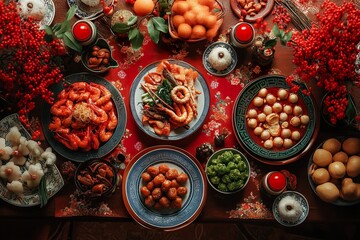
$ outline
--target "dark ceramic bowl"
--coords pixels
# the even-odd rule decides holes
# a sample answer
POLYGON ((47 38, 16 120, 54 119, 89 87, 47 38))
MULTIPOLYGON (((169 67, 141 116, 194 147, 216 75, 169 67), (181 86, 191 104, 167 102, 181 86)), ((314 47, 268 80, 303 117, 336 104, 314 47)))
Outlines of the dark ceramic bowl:
POLYGON ((75 173, 75 185, 82 195, 89 198, 93 200, 99 200, 107 197, 111 195, 115 191, 117 184, 118 179, 117 176, 117 169, 108 161, 101 159, 91 159, 80 164, 77 169, 75 173))
POLYGON ((111 68, 115 68, 119 66, 117 62, 112 56, 112 51, 108 43, 104 39, 100 38, 95 42, 95 43, 84 50, 81 55, 81 59, 82 63, 85 67, 85 68, 91 72, 96 73, 101 73, 105 72, 111 68), (102 63, 98 65, 90 63, 90 58, 94 57, 93 55, 92 57, 93 47, 98 46, 100 49, 104 49, 108 50, 107 64, 102 62, 102 63))

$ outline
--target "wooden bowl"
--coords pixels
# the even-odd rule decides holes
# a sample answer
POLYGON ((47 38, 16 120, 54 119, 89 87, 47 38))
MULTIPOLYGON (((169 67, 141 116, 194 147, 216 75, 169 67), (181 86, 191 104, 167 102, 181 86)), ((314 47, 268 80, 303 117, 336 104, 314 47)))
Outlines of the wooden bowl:
MULTIPOLYGON (((202 41, 207 39, 206 37, 200 38, 193 38, 185 39, 179 36, 178 37, 177 31, 174 25, 172 20, 174 15, 173 15, 172 11, 171 14, 169 16, 168 24, 169 32, 170 36, 174 39, 179 39, 188 42, 197 42, 202 41)), ((220 0, 215 0, 215 4, 216 4, 214 8, 216 8, 219 10, 216 12, 217 20, 215 26, 217 33, 223 23, 225 11, 223 4, 220 0)), ((171 6, 172 9, 173 4, 177 1, 174 1, 171 6)))

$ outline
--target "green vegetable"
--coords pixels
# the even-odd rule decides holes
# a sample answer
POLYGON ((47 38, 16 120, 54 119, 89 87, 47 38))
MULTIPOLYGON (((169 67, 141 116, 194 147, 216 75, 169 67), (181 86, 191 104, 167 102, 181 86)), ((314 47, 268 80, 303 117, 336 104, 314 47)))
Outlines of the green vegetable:
POLYGON ((211 183, 215 185, 218 185, 220 182, 220 178, 218 176, 214 176, 210 178, 211 183))
POLYGON ((230 183, 231 181, 230 177, 227 173, 225 176, 224 174, 221 178, 221 182, 224 183, 230 183))
POLYGON ((215 168, 214 165, 210 165, 206 170, 206 174, 210 177, 218 175, 217 174, 217 173, 214 168, 215 168))
POLYGON ((227 185, 227 189, 228 187, 229 191, 233 191, 242 187, 243 187, 244 183, 244 181, 242 180, 238 180, 240 181, 234 181, 228 184, 227 185))
POLYGON ((236 169, 237 168, 237 164, 235 162, 231 161, 230 162, 229 161, 227 165, 227 169, 229 172, 233 169, 236 169))
POLYGON ((217 175, 222 175, 226 173, 227 173, 227 169, 225 164, 221 163, 217 163, 219 164, 215 165, 214 169, 217 173, 217 175))
POLYGON ((224 191, 224 192, 228 191, 227 185, 224 183, 219 183, 218 187, 217 187, 220 191, 224 191))
POLYGON ((225 151, 224 153, 219 156, 218 157, 222 163, 227 163, 232 160, 233 156, 233 153, 230 151, 225 151))
POLYGON ((239 169, 232 169, 229 174, 229 178, 232 180, 237 180, 241 178, 241 173, 239 169))
POLYGON ((171 96, 170 92, 171 94, 172 87, 170 83, 167 79, 164 79, 162 83, 158 88, 156 94, 165 102, 170 105, 174 104, 173 103, 171 96))

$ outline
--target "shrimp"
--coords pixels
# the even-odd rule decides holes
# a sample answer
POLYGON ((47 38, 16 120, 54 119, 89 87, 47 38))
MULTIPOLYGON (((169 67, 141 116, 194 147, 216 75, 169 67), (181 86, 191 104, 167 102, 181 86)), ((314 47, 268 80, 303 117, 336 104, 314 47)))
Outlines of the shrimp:
POLYGON ((90 132, 91 142, 91 147, 95 150, 97 150, 98 149, 100 145, 98 133, 96 133, 90 132))
POLYGON ((58 94, 57 98, 60 99, 66 99, 68 97, 69 93, 66 89, 64 89, 58 94))
POLYGON ((190 93, 189 89, 184 86, 179 86, 181 85, 174 87, 171 91, 171 97, 174 102, 181 104, 187 103, 190 99, 190 93), (179 97, 180 94, 183 97, 179 97))
POLYGON ((114 109, 112 109, 109 113, 109 121, 107 125, 107 129, 110 130, 111 130, 115 129, 118 123, 118 120, 114 109))
POLYGON ((71 109, 70 109, 65 105, 68 100, 66 99, 61 99, 56 102, 51 106, 50 111, 53 115, 58 116, 62 116, 66 117, 70 115, 71 115, 71 109))
POLYGON ((188 102, 185 106, 187 113, 187 117, 184 123, 186 125, 190 123, 192 121, 194 117, 194 113, 192 108, 190 104, 188 102))
POLYGON ((101 93, 100 89, 97 86, 96 87, 94 83, 90 83, 87 87, 87 89, 90 93, 90 99, 94 102, 96 102, 100 97, 101 93))
POLYGON ((180 107, 178 104, 174 103, 175 112, 169 109, 164 107, 163 109, 170 117, 172 119, 175 121, 179 122, 183 122, 185 121, 187 117, 187 113, 184 105, 180 105, 180 107), (180 114, 178 115, 176 114, 177 108, 180 109, 181 112, 181 116, 180 114))
POLYGON ((90 104, 91 109, 93 110, 91 115, 90 118, 92 122, 98 125, 107 121, 108 120, 108 116, 106 112, 102 109, 101 108, 96 106, 92 104, 90 104))
POLYGON ((51 123, 49 125, 49 130, 54 131, 55 131, 61 127, 61 119, 58 117, 53 117, 51 123))
POLYGON ((108 123, 106 122, 101 125, 100 124, 99 131, 99 138, 101 142, 105 142, 109 140, 112 137, 113 133, 111 132, 107 132, 106 129, 108 123))
POLYGON ((102 109, 107 112, 111 111, 113 109, 113 105, 112 101, 109 101, 109 102, 101 106, 101 110, 102 109))
POLYGON ((97 106, 101 106, 105 104, 109 101, 110 101, 111 97, 112 96, 110 91, 105 87, 101 85, 93 83, 95 84, 93 85, 96 85, 100 90, 102 95, 96 102, 95 100, 95 105, 97 106))
POLYGON ((80 137, 79 134, 77 134, 73 133, 69 135, 69 137, 71 140, 76 142, 77 146, 83 149, 87 149, 90 141, 90 129, 89 125, 86 129, 84 136, 83 135, 81 139, 80 137))

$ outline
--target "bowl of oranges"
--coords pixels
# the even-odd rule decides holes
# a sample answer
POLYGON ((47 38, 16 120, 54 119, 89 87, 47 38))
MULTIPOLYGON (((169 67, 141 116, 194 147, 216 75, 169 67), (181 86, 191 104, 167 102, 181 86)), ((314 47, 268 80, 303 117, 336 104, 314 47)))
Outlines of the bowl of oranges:
POLYGON ((206 39, 210 41, 217 35, 219 29, 223 22, 224 14, 224 8, 222 3, 218 0, 175 0, 171 6, 171 12, 168 23, 169 25, 169 32, 172 38, 184 40, 190 42, 194 42, 201 41, 206 39))

